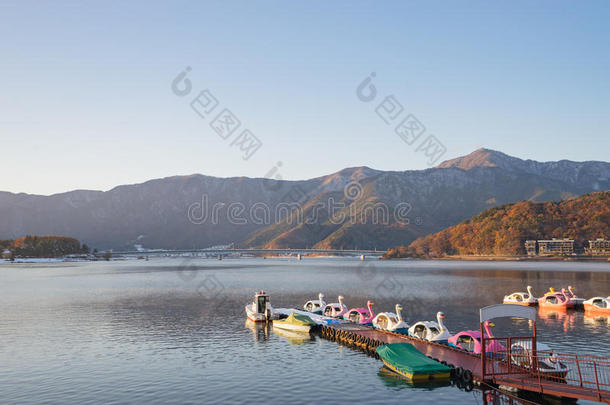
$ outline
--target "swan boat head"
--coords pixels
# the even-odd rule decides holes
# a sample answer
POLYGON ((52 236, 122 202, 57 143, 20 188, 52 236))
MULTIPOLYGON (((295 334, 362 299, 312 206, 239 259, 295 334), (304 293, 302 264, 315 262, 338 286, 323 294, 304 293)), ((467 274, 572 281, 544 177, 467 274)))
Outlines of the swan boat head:
POLYGON ((326 305, 324 301, 324 294, 320 293, 319 292, 318 298, 320 299, 316 300, 312 300, 307 302, 303 307, 304 310, 310 312, 322 312, 322 311, 326 305))

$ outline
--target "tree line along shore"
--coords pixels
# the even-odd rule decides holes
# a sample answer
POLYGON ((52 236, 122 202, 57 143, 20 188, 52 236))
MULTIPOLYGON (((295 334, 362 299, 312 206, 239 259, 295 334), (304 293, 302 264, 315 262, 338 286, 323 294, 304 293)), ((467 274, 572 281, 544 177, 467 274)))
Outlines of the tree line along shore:
MULTIPOLYGON (((82 244, 75 238, 64 236, 39 236, 30 235, 12 240, 0 240, 0 253, 4 259, 15 260, 15 258, 52 258, 63 257, 73 255, 93 255, 97 258, 98 254, 97 248, 92 250, 86 244, 82 244)), ((101 255, 103 257, 109 256, 110 252, 106 252, 101 255)))

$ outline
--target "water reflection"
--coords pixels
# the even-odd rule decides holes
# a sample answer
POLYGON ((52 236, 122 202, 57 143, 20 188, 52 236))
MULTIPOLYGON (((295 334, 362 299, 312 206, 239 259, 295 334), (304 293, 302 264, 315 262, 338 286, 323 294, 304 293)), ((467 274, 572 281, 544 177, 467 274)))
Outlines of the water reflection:
POLYGON ((310 342, 315 341, 315 337, 308 333, 298 332, 285 330, 277 328, 274 328, 273 331, 274 334, 280 336, 282 340, 285 340, 291 343, 291 345, 302 345, 310 342))
MULTIPOLYGON (((273 331, 271 326, 245 321, 244 305, 251 302, 254 291, 264 289, 271 293, 273 307, 299 307, 322 291, 327 297, 345 296, 345 305, 357 308, 373 298, 376 312, 393 311, 395 304, 402 303, 407 322, 434 319, 438 310, 447 313, 446 325, 453 332, 479 328, 479 308, 501 302, 504 295, 531 285, 540 296, 550 286, 575 285, 580 296, 607 296, 610 277, 599 264, 588 266, 572 263, 481 263, 420 261, 366 262, 370 271, 364 274, 360 260, 341 259, 275 260, 194 260, 185 271, 180 262, 166 259, 141 263, 97 263, 20 267, 0 266, 0 353, 3 402, 32 404, 65 402, 92 403, 102 391, 108 403, 148 402, 163 403, 239 403, 260 401, 260 397, 273 398, 278 402, 301 402, 315 391, 317 402, 334 402, 340 385, 341 402, 384 402, 453 404, 481 402, 481 392, 468 393, 449 386, 415 387, 380 369, 381 362, 362 353, 320 338, 288 336, 273 331), (316 378, 304 381, 302 376, 316 374, 316 378)), ((576 311, 562 312, 540 311, 538 324, 539 340, 562 352, 586 352, 605 356, 610 350, 608 319, 576 311)), ((497 335, 526 334, 532 330, 526 320, 497 322, 497 335)), ((487 393, 490 404, 495 393, 487 393)))
POLYGON ((431 391, 437 388, 450 386, 452 384, 448 381, 439 381, 421 382, 415 383, 407 380, 391 370, 384 365, 379 370, 377 374, 386 387, 397 389, 407 389, 418 388, 422 390, 426 390, 431 391))
POLYGON ((401 377, 383 365, 379 370, 377 375, 387 388, 395 390, 410 390, 417 389, 417 391, 433 391, 445 387, 451 386, 471 395, 476 403, 479 398, 482 404, 493 405, 505 404, 520 405, 528 405, 533 404, 526 399, 518 397, 492 388, 487 386, 480 386, 472 384, 465 384, 461 381, 456 380, 440 382, 414 383, 408 381, 401 377))
POLYGON ((610 315, 600 315, 594 312, 584 311, 584 323, 585 327, 593 328, 594 330, 599 328, 599 326, 610 326, 610 315))
POLYGON ((538 316, 545 326, 552 328, 558 328, 566 332, 567 332, 576 328, 577 322, 577 314, 572 310, 552 308, 544 308, 540 307, 538 310, 538 316))
POLYGON ((254 337, 255 342, 261 342, 268 341, 270 336, 272 327, 270 323, 259 322, 255 322, 247 318, 245 322, 245 327, 249 329, 254 337))

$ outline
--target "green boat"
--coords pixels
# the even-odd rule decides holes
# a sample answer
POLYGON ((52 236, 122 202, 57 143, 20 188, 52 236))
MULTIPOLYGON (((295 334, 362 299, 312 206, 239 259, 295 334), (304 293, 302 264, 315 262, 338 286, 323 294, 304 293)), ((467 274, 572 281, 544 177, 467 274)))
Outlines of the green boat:
POLYGON ((376 348, 377 353, 385 365, 387 367, 396 373, 412 382, 423 382, 433 380, 437 381, 450 379, 450 368, 438 362, 427 357, 420 352, 410 343, 393 343, 380 346, 376 348))

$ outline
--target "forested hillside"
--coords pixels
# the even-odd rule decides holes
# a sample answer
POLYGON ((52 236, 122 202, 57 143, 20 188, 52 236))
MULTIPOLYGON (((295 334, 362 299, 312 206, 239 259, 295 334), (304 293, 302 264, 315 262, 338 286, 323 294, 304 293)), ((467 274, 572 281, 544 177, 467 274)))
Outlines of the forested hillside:
POLYGON ((524 241, 530 239, 570 238, 576 241, 577 246, 585 244, 588 240, 603 237, 610 238, 610 190, 585 195, 578 198, 556 202, 534 203, 526 201, 491 208, 457 225, 436 233, 417 239, 407 247, 403 246, 391 249, 385 254, 388 258, 409 256, 420 257, 439 257, 449 255, 524 255, 524 241))

